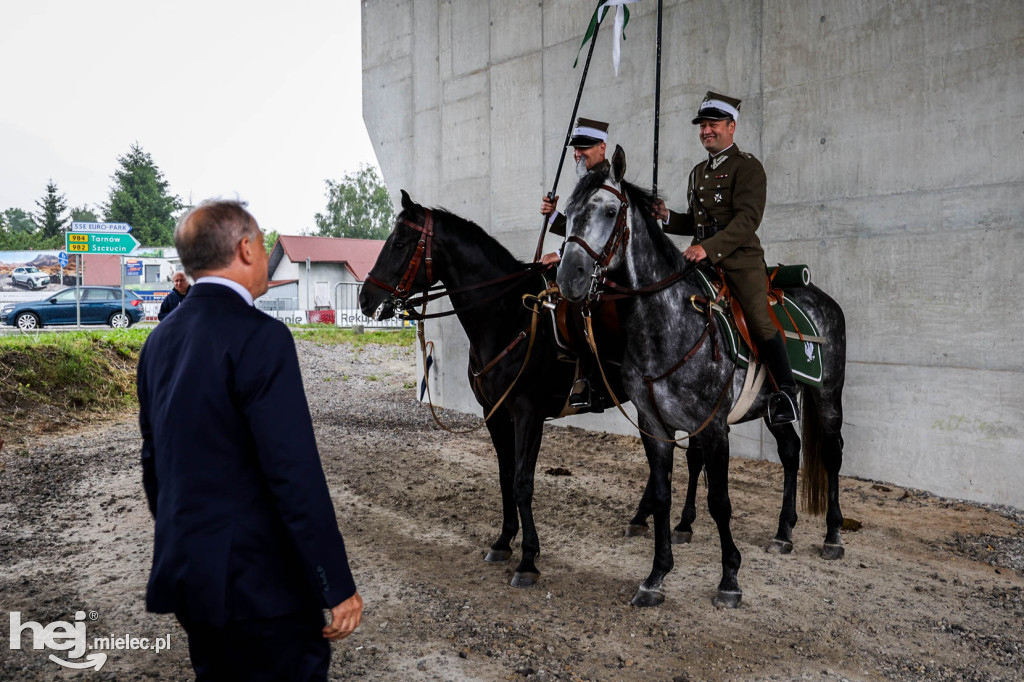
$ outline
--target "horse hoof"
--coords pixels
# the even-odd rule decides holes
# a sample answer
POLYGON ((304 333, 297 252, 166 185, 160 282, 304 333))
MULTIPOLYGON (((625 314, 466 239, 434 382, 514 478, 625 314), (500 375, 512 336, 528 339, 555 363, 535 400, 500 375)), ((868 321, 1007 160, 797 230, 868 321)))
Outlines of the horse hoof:
POLYGON ((773 539, 770 544, 766 548, 766 552, 770 554, 781 555, 787 555, 793 552, 793 543, 789 541, 785 541, 777 539, 773 539))
POLYGON ((693 534, 691 531, 673 531, 671 537, 671 544, 690 544, 693 534))
POLYGON ((497 563, 506 562, 511 558, 512 552, 509 550, 501 550, 491 549, 484 558, 485 562, 497 563))
POLYGON ((664 593, 660 590, 651 590, 640 587, 631 601, 632 605, 638 607, 650 607, 657 606, 663 603, 665 599, 664 593))
POLYGON ((822 548, 821 557, 826 560, 838 560, 843 558, 845 554, 845 547, 841 544, 837 544, 825 543, 822 548))
POLYGON ((539 573, 525 572, 519 572, 517 571, 510 583, 510 586, 520 588, 531 587, 535 585, 539 579, 539 573))
POLYGON ((625 532, 625 537, 645 537, 649 535, 650 531, 648 525, 629 524, 625 532))
POLYGON ((738 591, 734 592, 730 591, 719 590, 716 596, 713 600, 713 605, 717 608, 738 608, 740 604, 742 596, 742 592, 738 591))

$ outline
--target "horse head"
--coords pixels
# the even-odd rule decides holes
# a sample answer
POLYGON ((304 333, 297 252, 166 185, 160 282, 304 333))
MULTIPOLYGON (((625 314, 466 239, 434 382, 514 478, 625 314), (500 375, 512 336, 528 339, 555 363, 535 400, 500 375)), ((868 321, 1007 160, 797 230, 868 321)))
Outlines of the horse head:
POLYGON ((568 203, 566 211, 566 242, 558 270, 557 281, 562 295, 572 302, 581 301, 593 292, 596 284, 604 272, 617 269, 623 263, 630 230, 630 211, 622 180, 626 170, 625 153, 617 144, 610 167, 602 166, 590 171, 579 181, 568 203))
POLYGON ((359 301, 363 314, 378 320, 388 319, 404 307, 404 303, 412 294, 426 291, 438 280, 433 269, 433 212, 412 201, 408 193, 403 188, 402 193, 402 210, 396 218, 395 226, 386 241, 360 292, 359 301))

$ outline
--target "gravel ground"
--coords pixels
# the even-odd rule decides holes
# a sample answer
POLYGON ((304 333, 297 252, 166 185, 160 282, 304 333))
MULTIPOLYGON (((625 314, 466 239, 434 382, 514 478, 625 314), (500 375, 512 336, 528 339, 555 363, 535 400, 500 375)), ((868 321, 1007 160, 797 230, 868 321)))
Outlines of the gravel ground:
MULTIPOLYGON (((667 601, 659 608, 637 610, 627 603, 650 567, 651 539, 622 537, 646 478, 646 463, 638 439, 548 425, 539 463, 534 507, 542 544, 540 584, 528 590, 508 587, 515 564, 487 565, 481 559, 501 524, 497 466, 484 431, 455 436, 438 430, 426 408, 414 402, 413 351, 387 347, 324 347, 300 341, 300 355, 325 469, 366 609, 362 626, 352 637, 334 645, 333 679, 420 680, 1003 680, 1024 680, 1024 518, 1019 510, 966 503, 881 483, 843 478, 843 510, 860 528, 845 532, 846 559, 827 563, 816 555, 824 532, 822 520, 804 516, 795 531, 795 553, 781 558, 762 550, 774 532, 781 495, 781 467, 776 463, 733 460, 731 482, 736 542, 743 554, 741 609, 717 611, 711 603, 720 573, 718 540, 701 490, 693 544, 675 547, 675 568, 666 581, 667 601)), ((27 631, 19 651, 0 644, 0 680, 187 679, 190 672, 184 635, 172 617, 145 613, 142 600, 151 555, 152 527, 140 483, 138 430, 131 415, 52 435, 6 434, 0 462, 0 609, 45 625, 85 611, 88 636, 170 637, 170 650, 113 650, 100 672, 68 672, 33 648, 27 631)), ((680 500, 687 475, 680 456, 674 486, 680 500)), ((454 425, 473 425, 475 417, 442 412, 454 425)))

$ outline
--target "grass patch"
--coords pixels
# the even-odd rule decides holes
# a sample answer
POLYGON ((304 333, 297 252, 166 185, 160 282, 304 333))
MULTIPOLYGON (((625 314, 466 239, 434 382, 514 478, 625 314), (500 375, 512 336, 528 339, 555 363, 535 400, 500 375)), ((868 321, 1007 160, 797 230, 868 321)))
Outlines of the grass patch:
POLYGON ((358 348, 369 344, 408 347, 414 345, 416 338, 416 330, 411 328, 380 330, 368 331, 362 334, 356 334, 350 329, 327 325, 295 325, 290 327, 292 331, 294 338, 313 342, 322 345, 329 345, 348 344, 358 348))
POLYGON ((126 330, 62 332, 0 337, 0 425, 49 431, 69 423, 79 422, 84 413, 117 412, 134 408, 137 404, 135 388, 135 369, 139 353, 151 329, 142 327, 126 330))

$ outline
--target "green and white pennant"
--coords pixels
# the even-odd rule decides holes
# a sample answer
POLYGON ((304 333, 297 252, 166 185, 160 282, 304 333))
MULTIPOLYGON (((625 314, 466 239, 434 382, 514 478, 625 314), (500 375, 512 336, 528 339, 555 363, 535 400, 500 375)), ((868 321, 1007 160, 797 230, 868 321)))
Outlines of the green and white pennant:
POLYGON ((618 76, 621 53, 621 40, 625 39, 624 30, 629 20, 629 9, 625 6, 640 0, 598 0, 597 7, 593 14, 589 25, 577 54, 573 67, 575 68, 578 63, 579 54, 586 45, 593 37, 599 24, 604 18, 609 8, 614 6, 615 10, 612 53, 615 75, 618 76))

